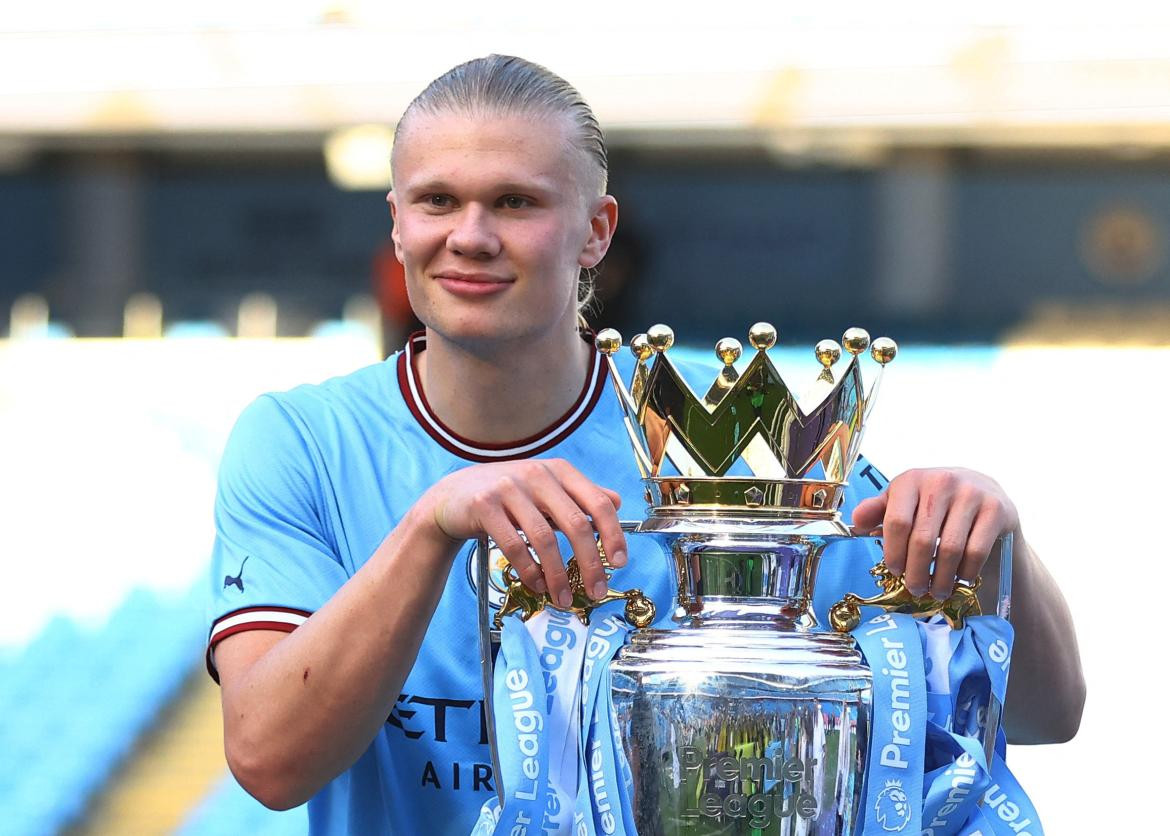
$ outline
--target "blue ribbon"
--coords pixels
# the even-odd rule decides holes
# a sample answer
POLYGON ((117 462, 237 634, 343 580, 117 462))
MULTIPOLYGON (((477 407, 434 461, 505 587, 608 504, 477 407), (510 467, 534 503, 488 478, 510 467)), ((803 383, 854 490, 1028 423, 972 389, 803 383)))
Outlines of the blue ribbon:
POLYGON ((611 616, 590 631, 583 666, 583 686, 584 696, 581 747, 584 764, 584 778, 579 789, 577 810, 584 827, 577 826, 576 833, 601 834, 636 834, 632 816, 632 778, 617 729, 613 709, 609 662, 625 642, 629 628, 621 619, 611 616), (591 816, 584 815, 586 810, 591 811, 591 816))
MULTIPOLYGON (((1034 808, 1006 766, 1002 731, 997 741, 998 754, 989 770, 981 743, 992 696, 1002 704, 1006 694, 1013 634, 1010 625, 995 617, 970 618, 961 632, 939 622, 923 623, 901 614, 882 614, 860 625, 854 634, 873 672, 873 718, 868 773, 859 818, 861 834, 921 833, 925 836, 1040 836, 1043 832, 1034 808)), ((505 620, 495 678, 495 709, 501 776, 507 794, 502 811, 494 797, 485 803, 472 834, 483 836, 495 833, 535 834, 570 829, 581 836, 634 834, 632 778, 617 731, 611 698, 609 663, 626 640, 629 627, 615 616, 597 620, 587 630, 562 613, 551 613, 546 620, 527 624, 512 616, 505 620)))
POLYGON ((860 625, 853 633, 873 672, 873 713, 869 765, 861 812, 862 834, 905 833, 917 834, 921 831, 924 764, 926 741, 927 701, 924 687, 925 671, 921 640, 915 620, 907 615, 884 613, 860 625))
POLYGON ((501 635, 501 644, 494 685, 494 700, 501 776, 507 795, 496 824, 495 832, 523 834, 544 832, 544 815, 547 802, 549 765, 547 725, 548 713, 538 652, 535 644, 517 616, 507 619, 501 635))
POLYGON ((1036 836, 1043 833, 1035 809, 1002 759, 1007 744, 1000 730, 997 741, 997 755, 989 770, 982 744, 992 697, 1002 705, 1006 695, 1013 634, 1010 624, 992 615, 970 618, 962 631, 953 631, 942 621, 923 623, 904 615, 887 613, 861 625, 854 633, 873 671, 874 717, 866 792, 861 813, 863 834, 921 833, 925 836, 960 834, 967 836, 1036 836), (902 658, 895 651, 906 651, 906 672, 920 665, 922 676, 910 679, 916 695, 907 702, 898 691, 902 658), (896 734, 908 722, 896 713, 907 709, 912 715, 924 704, 925 716, 910 716, 911 730, 896 734), (904 790, 905 798, 888 788, 895 785, 904 790), (901 745, 909 737, 913 746, 901 745), (909 773, 920 775, 916 782, 909 773))
POLYGON ((494 682, 495 717, 501 776, 506 795, 502 810, 494 797, 485 802, 472 834, 479 836, 496 833, 537 834, 569 830, 576 834, 633 834, 632 781, 617 734, 611 697, 609 663, 625 641, 630 627, 616 615, 596 620, 587 629, 562 612, 551 611, 527 624, 517 616, 505 618, 494 682))

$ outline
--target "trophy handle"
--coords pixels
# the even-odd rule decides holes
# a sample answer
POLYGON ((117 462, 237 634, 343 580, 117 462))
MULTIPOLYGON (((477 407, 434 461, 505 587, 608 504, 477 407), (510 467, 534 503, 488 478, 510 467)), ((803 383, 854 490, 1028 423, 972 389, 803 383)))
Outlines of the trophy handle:
MULTIPOLYGON (((919 596, 912 593, 905 587, 904 578, 894 576, 882 561, 876 564, 870 571, 881 591, 872 597, 864 598, 850 592, 828 610, 830 623, 835 632, 849 633, 861 623, 861 607, 876 607, 884 611, 908 614, 918 618, 929 618, 935 615, 942 615, 953 629, 962 629, 966 617, 982 615, 982 610, 977 594, 983 582, 982 576, 971 582, 960 579, 956 581, 951 596, 943 601, 938 601, 928 594, 919 596)), ((1010 622, 1013 535, 1009 532, 1001 535, 997 540, 987 565, 993 566, 998 578, 998 586, 994 614, 1010 622)))
MULTIPOLYGON (((996 615, 1010 623, 1012 577, 1012 565, 1014 542, 1013 533, 1009 532, 1002 535, 996 542, 998 549, 998 589, 996 603, 996 615)), ((992 693, 987 708, 988 714, 982 743, 986 761, 989 771, 995 757, 995 745, 1002 718, 1003 705, 992 693)))
MULTIPOLYGON (((497 794, 502 809, 505 798, 496 733, 494 709, 494 662, 493 645, 500 642, 500 630, 494 629, 489 604, 491 550, 488 537, 477 538, 475 555, 473 559, 476 579, 478 634, 483 685, 485 722, 497 794)), ((626 618, 634 627, 647 627, 653 620, 655 611, 653 602, 636 588, 624 592, 612 590, 605 600, 626 600, 626 618)), ((529 592, 525 597, 533 606, 518 606, 525 620, 545 605, 548 601, 529 592)), ((589 614, 598 603, 584 597, 584 603, 579 607, 571 607, 570 611, 578 614, 587 625, 589 614)), ((641 525, 640 521, 620 521, 622 531, 635 532, 641 525)), ((500 608, 500 614, 508 611, 509 604, 507 596, 500 608)), ((518 580, 515 586, 528 591, 518 580)))
POLYGON ((489 606, 490 570, 490 549, 486 535, 477 539, 475 561, 479 642, 484 692, 484 714, 494 778, 499 802, 502 810, 505 798, 495 726, 494 707, 494 658, 492 650, 493 639, 489 606))
POLYGON ((1014 536, 1012 532, 1007 532, 997 540, 998 552, 998 577, 999 583, 996 604, 996 614, 1010 624, 1012 579, 1012 559, 1014 544, 1014 536))
MULTIPOLYGON (((954 629, 960 629, 966 616, 979 615, 981 611, 976 593, 982 578, 971 584, 957 582, 952 596, 943 602, 938 602, 927 596, 914 596, 905 589, 901 578, 894 578, 880 561, 871 572, 884 591, 870 598, 863 598, 851 593, 832 607, 829 613, 830 623, 835 631, 845 633, 854 630, 860 622, 860 606, 876 606, 888 612, 902 612, 918 617, 929 617, 935 614, 942 614, 954 629)), ((998 575, 998 584, 994 614, 1010 623, 1011 606, 1013 534, 1009 532, 998 537, 988 562, 998 575)), ((994 759, 996 738, 1001 724, 1003 705, 993 694, 988 704, 982 744, 989 769, 994 759)))

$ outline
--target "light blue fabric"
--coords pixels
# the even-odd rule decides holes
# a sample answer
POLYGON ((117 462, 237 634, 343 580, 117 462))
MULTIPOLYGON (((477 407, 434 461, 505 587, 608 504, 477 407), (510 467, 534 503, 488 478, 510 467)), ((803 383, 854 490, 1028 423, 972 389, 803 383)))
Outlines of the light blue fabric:
MULTIPOLYGON (((216 538, 209 587, 208 624, 223 626, 227 619, 276 608, 277 614, 294 622, 319 609, 366 560, 425 490, 446 475, 473 462, 441 445, 411 410, 399 381, 398 356, 327 383, 261 397, 242 414, 223 455, 216 508, 216 538)), ((495 792, 483 710, 471 543, 457 554, 414 667, 395 706, 387 706, 388 721, 355 764, 309 801, 312 833, 467 833, 476 821, 481 804, 495 792)), ((539 456, 565 458, 594 482, 617 491, 623 497, 622 519, 640 519, 644 513, 643 490, 609 380, 599 398, 570 435, 539 456)), ((814 605, 823 624, 828 606, 849 590, 868 596, 875 589, 868 571, 876 558, 867 546, 843 544, 825 554, 814 605)), ((646 538, 630 537, 630 563, 614 582, 620 588, 639 587, 655 601, 660 615, 667 619, 673 608, 674 583, 664 557, 646 538)), ((862 460, 846 496, 846 514, 862 498, 876 494, 885 481, 862 460)), ((691 384, 702 393, 714 375, 714 366, 684 365, 691 384)), ((619 367, 628 382, 633 361, 625 350, 619 354, 619 367)))

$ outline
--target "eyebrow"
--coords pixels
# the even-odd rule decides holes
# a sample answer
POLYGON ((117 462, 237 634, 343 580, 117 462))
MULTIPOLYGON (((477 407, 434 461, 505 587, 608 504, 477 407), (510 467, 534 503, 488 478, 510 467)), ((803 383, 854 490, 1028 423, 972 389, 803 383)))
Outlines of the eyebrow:
MULTIPOLYGON (((527 193, 548 194, 555 193, 559 190, 547 182, 547 178, 539 176, 533 180, 524 183, 512 181, 505 181, 491 185, 491 191, 501 194, 516 193, 527 193)), ((407 184, 407 191, 412 194, 439 192, 444 193, 457 191, 450 182, 439 179, 435 179, 416 184, 407 184)))

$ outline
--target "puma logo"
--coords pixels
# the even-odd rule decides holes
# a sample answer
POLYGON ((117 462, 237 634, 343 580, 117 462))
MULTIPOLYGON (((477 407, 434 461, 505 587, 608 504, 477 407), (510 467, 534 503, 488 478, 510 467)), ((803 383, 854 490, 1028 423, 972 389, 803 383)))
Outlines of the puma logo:
POLYGON ((224 580, 224 584, 223 588, 226 589, 230 586, 236 586, 242 594, 244 591, 244 585, 242 579, 243 568, 250 556, 246 556, 240 568, 239 572, 236 576, 226 575, 224 580))

